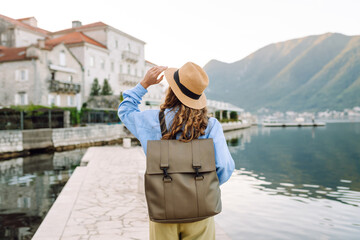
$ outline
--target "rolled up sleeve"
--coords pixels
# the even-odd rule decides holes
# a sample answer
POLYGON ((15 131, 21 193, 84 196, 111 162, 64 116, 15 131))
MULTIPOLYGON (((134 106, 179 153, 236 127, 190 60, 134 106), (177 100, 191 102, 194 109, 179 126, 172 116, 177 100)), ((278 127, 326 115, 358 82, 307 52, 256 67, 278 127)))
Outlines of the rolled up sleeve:
POLYGON ((134 88, 127 90, 123 93, 124 100, 121 102, 118 108, 118 115, 121 120, 125 125, 130 132, 137 138, 139 138, 139 135, 137 129, 137 125, 135 120, 140 118, 141 117, 141 113, 138 106, 139 105, 141 101, 143 96, 147 93, 147 91, 139 82, 134 88))

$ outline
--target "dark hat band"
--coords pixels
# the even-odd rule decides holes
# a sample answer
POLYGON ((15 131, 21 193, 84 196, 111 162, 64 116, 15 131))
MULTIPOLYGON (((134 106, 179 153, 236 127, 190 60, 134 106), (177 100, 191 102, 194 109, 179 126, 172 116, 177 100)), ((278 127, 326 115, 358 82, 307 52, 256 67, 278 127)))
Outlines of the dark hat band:
POLYGON ((180 83, 179 75, 178 71, 180 71, 178 70, 176 71, 175 71, 174 75, 174 79, 177 85, 183 94, 184 94, 190 98, 195 99, 193 100, 197 100, 202 96, 200 95, 199 95, 193 92, 180 83))

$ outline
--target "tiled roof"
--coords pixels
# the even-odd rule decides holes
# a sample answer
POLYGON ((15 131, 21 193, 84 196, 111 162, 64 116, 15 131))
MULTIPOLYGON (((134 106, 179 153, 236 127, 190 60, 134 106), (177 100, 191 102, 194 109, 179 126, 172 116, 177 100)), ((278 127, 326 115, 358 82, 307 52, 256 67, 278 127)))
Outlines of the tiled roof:
POLYGON ((54 32, 52 33, 55 34, 64 33, 74 31, 78 31, 83 29, 95 27, 108 26, 108 25, 102 22, 97 22, 93 23, 77 27, 73 28, 70 28, 54 32))
POLYGON ((16 20, 6 16, 0 14, 0 18, 1 18, 17 26, 28 29, 32 31, 46 35, 49 35, 51 32, 48 31, 43 29, 26 24, 20 21, 24 19, 20 19, 16 20))
POLYGON ((35 57, 27 57, 26 55, 26 51, 27 47, 13 48, 0 47, 0 62, 18 61, 23 60, 29 60, 33 58, 35 57))
POLYGON ((102 22, 97 22, 89 24, 88 24, 73 28, 70 28, 54 32, 51 34, 54 35, 63 34, 71 32, 80 31, 85 31, 85 29, 90 29, 96 27, 109 27, 114 29, 129 37, 141 42, 145 44, 145 42, 144 41, 137 38, 121 31, 112 27, 109 25, 102 22))
POLYGON ((18 21, 29 20, 27 19, 36 18, 34 17, 25 17, 27 18, 23 18, 15 19, 18 21))
POLYGON ((34 17, 28 17, 26 18, 20 18, 16 19, 16 21, 20 21, 29 20, 31 18, 36 18, 34 17))
POLYGON ((55 38, 44 41, 47 46, 53 46, 57 45, 61 43, 68 44, 80 43, 85 42, 101 47, 106 49, 107 47, 93 39, 81 32, 74 32, 55 38))

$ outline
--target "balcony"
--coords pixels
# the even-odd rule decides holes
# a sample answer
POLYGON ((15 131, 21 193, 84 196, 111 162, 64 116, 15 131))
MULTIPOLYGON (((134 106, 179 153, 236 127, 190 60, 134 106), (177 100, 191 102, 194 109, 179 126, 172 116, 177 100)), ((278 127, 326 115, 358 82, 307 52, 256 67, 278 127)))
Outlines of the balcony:
POLYGON ((58 92, 67 93, 71 93, 75 94, 80 92, 81 87, 80 84, 70 83, 72 82, 67 82, 56 80, 50 80, 50 86, 49 88, 50 92, 58 92))
POLYGON ((133 63, 137 63, 139 59, 139 55, 130 51, 123 51, 122 54, 122 59, 129 62, 133 63))
POLYGON ((119 83, 122 85, 130 86, 134 86, 138 83, 140 82, 141 78, 133 75, 128 74, 124 74, 120 73, 119 76, 119 83))

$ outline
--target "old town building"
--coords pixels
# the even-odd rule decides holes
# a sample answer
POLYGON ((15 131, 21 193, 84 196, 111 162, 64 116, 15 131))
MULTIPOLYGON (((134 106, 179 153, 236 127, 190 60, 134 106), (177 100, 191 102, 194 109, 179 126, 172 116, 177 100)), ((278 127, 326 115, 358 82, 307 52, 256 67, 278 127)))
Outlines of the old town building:
POLYGON ((80 93, 83 83, 83 68, 80 62, 74 56, 65 45, 61 43, 53 46, 46 45, 44 40, 39 40, 38 44, 34 44, 27 47, 18 47, 14 48, 0 47, 0 101, 2 106, 19 105, 26 105, 30 104, 52 106, 50 105, 65 106, 81 106, 82 101, 80 93))

